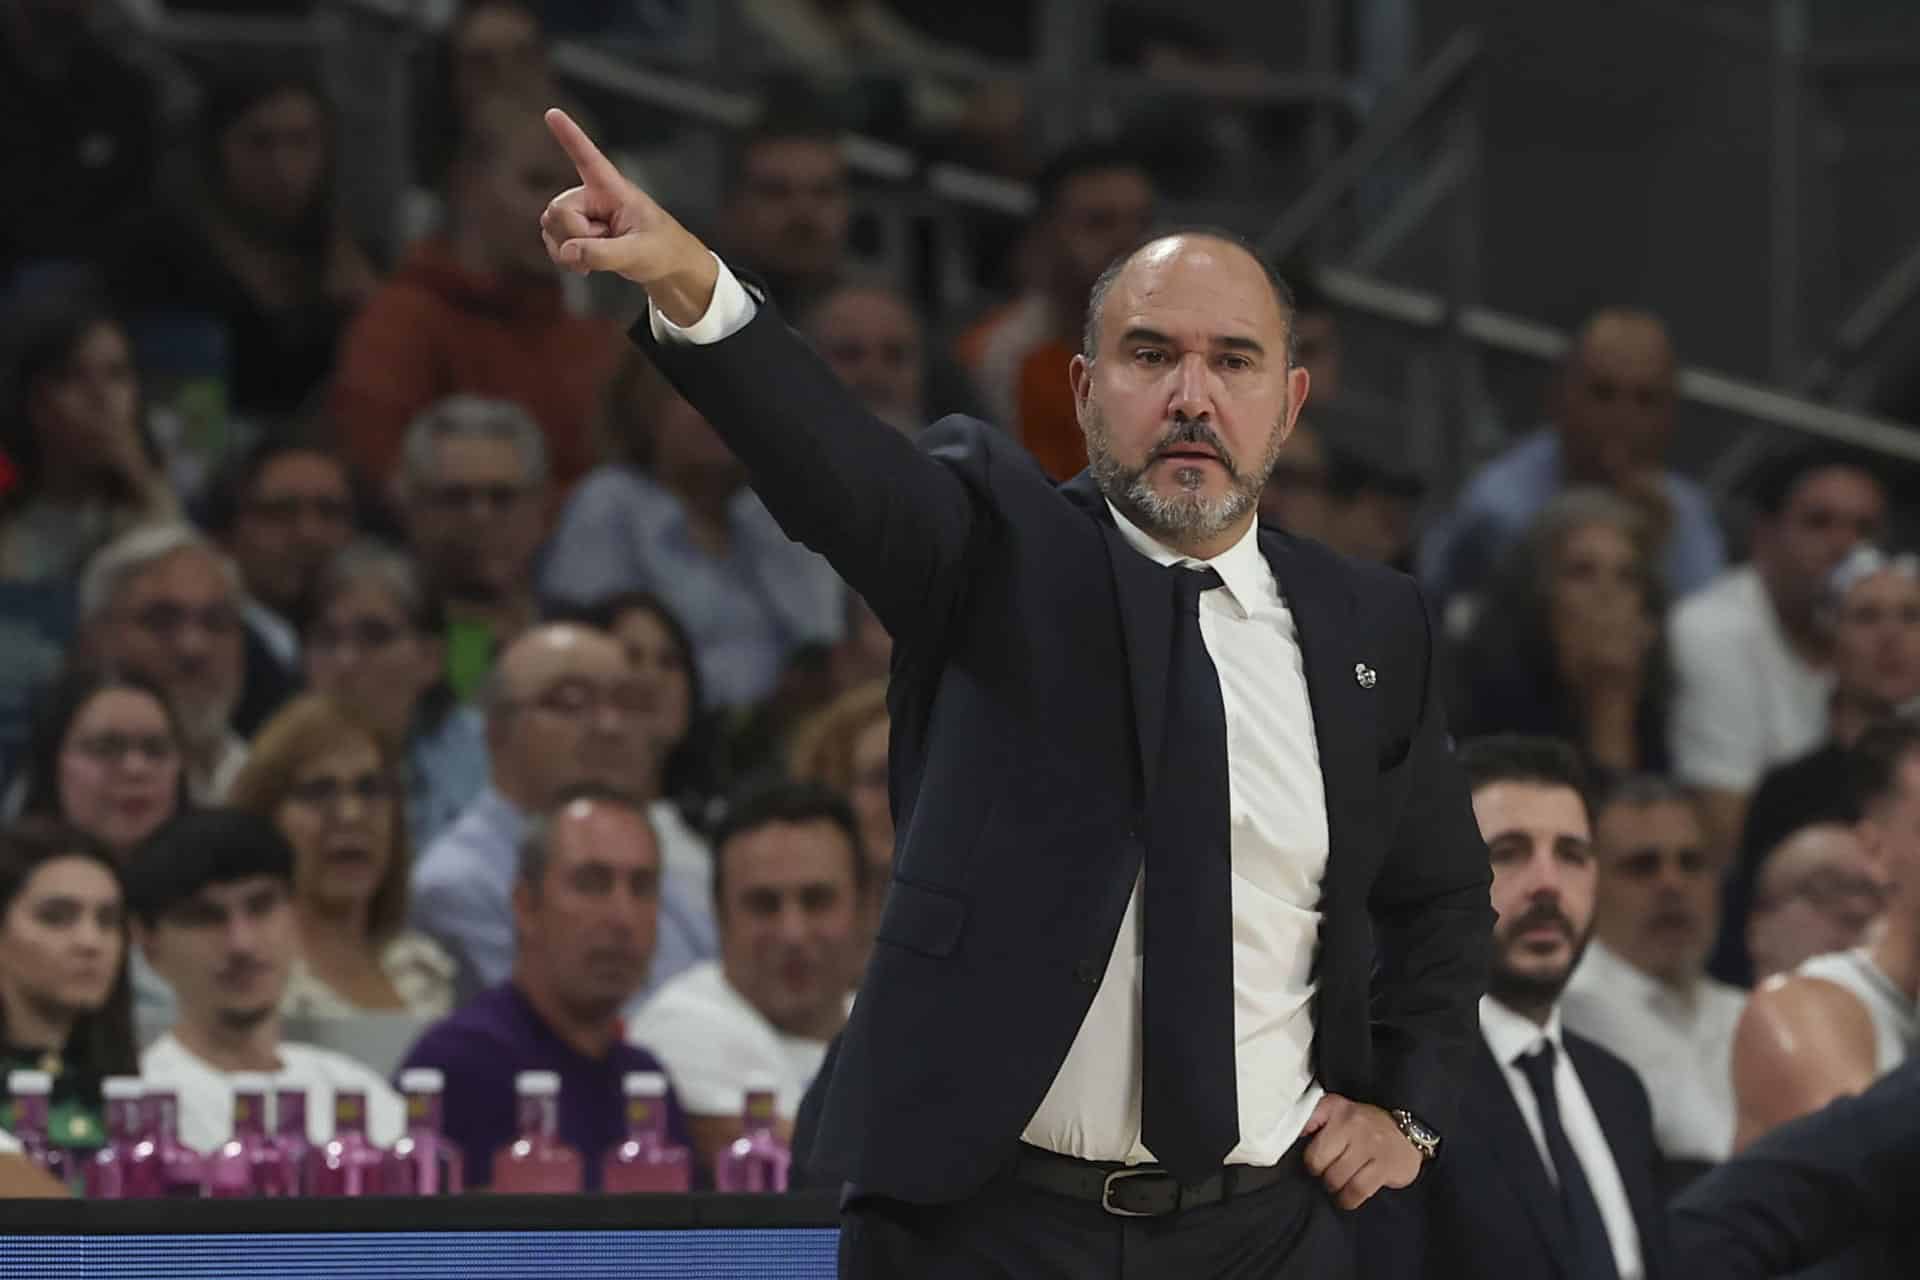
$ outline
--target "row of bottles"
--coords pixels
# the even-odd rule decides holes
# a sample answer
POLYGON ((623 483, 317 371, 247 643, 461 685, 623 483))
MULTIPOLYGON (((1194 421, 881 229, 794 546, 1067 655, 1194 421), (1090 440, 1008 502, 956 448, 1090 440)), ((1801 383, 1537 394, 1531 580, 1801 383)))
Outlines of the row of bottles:
MULTIPOLYGON (((48 1139, 51 1078, 44 1072, 17 1070, 8 1075, 16 1136, 28 1156, 77 1192, 103 1199, 267 1197, 458 1194, 462 1188, 462 1153, 442 1132, 443 1073, 425 1068, 402 1072, 400 1083, 407 1110, 406 1132, 391 1150, 382 1150, 366 1135, 366 1094, 352 1090, 336 1091, 332 1140, 315 1147, 307 1139, 307 1096, 303 1087, 275 1087, 271 1076, 243 1074, 235 1077, 232 1138, 205 1157, 178 1141, 178 1093, 131 1077, 111 1077, 103 1083, 108 1142, 93 1153, 56 1148, 48 1139)), ((558 1135, 559 1077, 549 1071, 517 1075, 517 1135, 492 1159, 492 1190, 508 1193, 578 1193, 584 1186, 582 1157, 558 1135)), ((624 1080, 628 1137, 603 1158, 601 1186, 610 1193, 678 1193, 692 1189, 693 1154, 667 1134, 667 1080, 659 1073, 630 1073, 624 1080)), ((730 1192, 785 1192, 791 1154, 776 1132, 774 1092, 757 1087, 746 1094, 741 1135, 716 1159, 715 1188, 730 1192)))

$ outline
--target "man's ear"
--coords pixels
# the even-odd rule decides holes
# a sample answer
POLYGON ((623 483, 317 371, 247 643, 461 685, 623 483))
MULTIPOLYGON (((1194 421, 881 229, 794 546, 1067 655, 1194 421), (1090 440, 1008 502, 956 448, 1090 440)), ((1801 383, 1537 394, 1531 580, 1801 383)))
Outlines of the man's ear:
POLYGON ((1076 353, 1069 362, 1069 379, 1074 401, 1077 420, 1083 432, 1087 430, 1088 408, 1091 392, 1091 379, 1092 363, 1082 354, 1076 353))

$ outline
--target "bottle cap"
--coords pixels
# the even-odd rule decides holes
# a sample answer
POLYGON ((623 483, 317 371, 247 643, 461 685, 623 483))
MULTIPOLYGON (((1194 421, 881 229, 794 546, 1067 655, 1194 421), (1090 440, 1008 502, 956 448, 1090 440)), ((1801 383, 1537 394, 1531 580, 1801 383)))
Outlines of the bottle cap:
POLYGON ((557 1073, 549 1071, 527 1071, 518 1073, 516 1077, 516 1092, 522 1096, 557 1096, 560 1090, 560 1080, 557 1073))
POLYGON ((145 1096, 145 1087, 143 1082, 138 1076, 109 1076, 102 1081, 102 1096, 105 1101, 139 1101, 145 1096))
POLYGON ((15 1096, 46 1094, 51 1093, 52 1079, 48 1073, 36 1070, 18 1069, 10 1072, 7 1081, 9 1093, 15 1096))
POLYGON ((664 1074, 657 1072, 633 1072, 625 1074, 623 1082, 624 1093, 626 1097, 662 1098, 666 1096, 668 1089, 668 1083, 664 1074))
POLYGON ((439 1068, 409 1068, 401 1074, 399 1080, 401 1091, 405 1093, 441 1093, 444 1089, 444 1074, 439 1068))

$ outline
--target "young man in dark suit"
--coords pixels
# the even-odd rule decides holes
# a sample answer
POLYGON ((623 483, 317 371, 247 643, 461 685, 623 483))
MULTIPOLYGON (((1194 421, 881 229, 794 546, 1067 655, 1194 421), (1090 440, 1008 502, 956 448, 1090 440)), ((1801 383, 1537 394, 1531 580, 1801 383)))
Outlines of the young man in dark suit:
POLYGON ((1666 1275, 1667 1236, 1648 1096, 1634 1072, 1616 1056, 1561 1027, 1560 996, 1588 941, 1594 910, 1597 876, 1584 771, 1570 746, 1553 739, 1504 736, 1467 742, 1458 753, 1493 867, 1494 954, 1487 995, 1480 1001, 1481 1038, 1444 1156, 1411 1190, 1383 1197, 1366 1211, 1372 1229, 1361 1234, 1365 1273, 1382 1279, 1429 1275, 1458 1280, 1659 1280, 1666 1275))
POLYGON ((865 411, 748 287, 554 112, 548 119, 583 181, 550 203, 541 225, 554 260, 575 270, 611 270, 647 289, 650 307, 633 336, 737 453, 781 527, 831 561, 893 635, 891 794, 901 840, 878 938, 823 1101, 818 1155, 848 1175, 840 1264, 846 1276, 1343 1277, 1353 1268, 1347 1211, 1386 1187, 1407 1187, 1442 1142, 1471 1049, 1491 923, 1484 852, 1445 734, 1427 610, 1411 581, 1255 524, 1255 503, 1309 389, 1290 353, 1291 295, 1252 250, 1221 233, 1161 236, 1114 265, 1093 288, 1083 350, 1068 366, 1091 468, 1058 488, 1009 437, 982 423, 952 418, 909 440, 865 411))

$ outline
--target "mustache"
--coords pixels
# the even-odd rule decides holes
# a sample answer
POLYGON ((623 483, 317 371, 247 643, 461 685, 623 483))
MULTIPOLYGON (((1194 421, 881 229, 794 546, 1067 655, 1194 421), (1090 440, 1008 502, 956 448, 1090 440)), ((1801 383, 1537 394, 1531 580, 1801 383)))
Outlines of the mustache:
POLYGON ((1203 420, 1176 415, 1172 427, 1150 453, 1147 460, 1149 466, 1182 446, 1197 444, 1205 445, 1213 451, 1231 479, 1239 479, 1239 471, 1230 453, 1210 424, 1203 420))
POLYGON ((1512 924, 1502 931, 1509 938, 1543 925, 1551 925, 1558 928, 1570 941, 1575 937, 1575 930, 1571 921, 1557 905, 1549 902, 1537 904, 1529 908, 1514 920, 1512 924))

